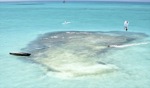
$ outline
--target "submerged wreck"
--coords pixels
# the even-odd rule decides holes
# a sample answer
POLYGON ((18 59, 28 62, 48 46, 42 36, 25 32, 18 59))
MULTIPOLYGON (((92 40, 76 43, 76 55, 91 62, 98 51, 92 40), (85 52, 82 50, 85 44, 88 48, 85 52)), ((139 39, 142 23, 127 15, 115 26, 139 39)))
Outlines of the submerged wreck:
POLYGON ((38 64, 45 67, 48 71, 56 73, 58 75, 72 76, 74 77, 90 75, 98 75, 106 73, 114 72, 114 71, 118 70, 119 67, 112 63, 109 62, 111 61, 108 57, 110 53, 112 48, 108 47, 108 45, 121 45, 131 43, 134 41, 143 39, 149 36, 147 35, 142 33, 124 32, 119 32, 115 31, 109 32, 101 32, 81 31, 69 31, 65 32, 54 32, 48 33, 41 35, 35 40, 30 43, 27 47, 23 49, 31 53, 32 53, 32 55, 29 59, 38 64))

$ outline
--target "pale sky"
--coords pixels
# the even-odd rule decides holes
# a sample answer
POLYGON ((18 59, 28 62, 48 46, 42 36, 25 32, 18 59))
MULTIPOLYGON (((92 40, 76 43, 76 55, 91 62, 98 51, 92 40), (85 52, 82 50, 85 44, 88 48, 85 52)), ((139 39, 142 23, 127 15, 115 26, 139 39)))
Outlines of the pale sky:
MULTIPOLYGON (((65 0, 68 1, 122 1, 135 2, 150 2, 150 0, 65 0)), ((64 1, 62 0, 0 0, 0 2, 9 1, 64 1)))

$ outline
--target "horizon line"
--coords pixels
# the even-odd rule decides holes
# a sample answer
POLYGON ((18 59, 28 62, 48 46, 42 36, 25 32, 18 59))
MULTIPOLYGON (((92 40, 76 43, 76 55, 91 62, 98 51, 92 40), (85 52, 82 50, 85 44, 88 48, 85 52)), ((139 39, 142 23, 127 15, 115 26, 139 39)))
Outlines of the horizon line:
MULTIPOLYGON (((122 1, 115 0, 113 1, 109 0, 105 1, 104 0, 100 1, 94 0, 90 1, 92 0, 86 0, 88 1, 82 0, 77 1, 75 0, 70 0, 65 2, 150 2, 150 1, 142 1, 144 0, 140 1, 124 1, 126 0, 122 1)), ((34 1, 29 0, 25 0, 21 1, 17 0, 11 1, 12 0, 5 1, 7 0, 3 1, 0 0, 0 2, 63 2, 60 0, 57 1, 53 0, 32 0, 34 1)))

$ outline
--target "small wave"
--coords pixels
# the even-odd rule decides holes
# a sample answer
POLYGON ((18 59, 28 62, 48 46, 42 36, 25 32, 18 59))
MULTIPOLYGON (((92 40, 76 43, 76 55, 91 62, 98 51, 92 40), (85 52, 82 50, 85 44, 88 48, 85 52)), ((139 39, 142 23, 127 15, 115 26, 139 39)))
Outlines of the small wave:
POLYGON ((133 46, 143 45, 148 44, 150 43, 150 42, 145 42, 141 43, 135 43, 131 44, 119 45, 110 45, 109 47, 122 48, 133 46))
POLYGON ((72 22, 66 21, 65 21, 61 24, 70 24, 72 22))

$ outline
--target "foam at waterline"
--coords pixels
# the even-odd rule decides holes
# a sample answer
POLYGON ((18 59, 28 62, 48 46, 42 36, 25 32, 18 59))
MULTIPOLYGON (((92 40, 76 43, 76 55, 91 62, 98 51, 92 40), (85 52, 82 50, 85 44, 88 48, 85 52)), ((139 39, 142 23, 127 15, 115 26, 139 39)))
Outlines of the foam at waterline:
POLYGON ((121 48, 129 47, 134 46, 145 45, 150 43, 150 42, 144 42, 140 43, 136 43, 130 44, 118 45, 110 45, 110 47, 121 48))
MULTIPOLYGON (((71 66, 71 70, 70 68, 66 68, 66 67, 65 65, 63 70, 62 68, 62 73, 66 73, 71 75, 72 77, 81 76, 92 75, 96 75, 100 74, 98 75, 111 72, 118 70, 116 69, 119 69, 117 66, 109 64, 105 65, 97 64, 93 65, 85 66, 80 65, 76 66, 76 67, 72 65, 68 65, 71 66)), ((68 76, 65 74, 64 74, 64 75, 68 76)))
POLYGON ((71 64, 73 63, 64 65, 61 67, 59 69, 60 72, 53 72, 56 74, 52 74, 60 78, 65 78, 65 79, 69 77, 72 77, 70 78, 75 77, 86 76, 90 75, 88 76, 93 75, 97 75, 113 72, 119 70, 119 68, 117 66, 110 64, 105 65, 101 64, 87 65, 85 66, 80 63, 71 64))
POLYGON ((30 59, 34 62, 41 65, 50 70, 48 70, 58 75, 63 75, 67 77, 71 76, 74 77, 92 75, 99 75, 108 73, 116 71, 119 67, 116 66, 116 65, 109 62, 103 62, 102 59, 106 57, 104 57, 103 58, 103 53, 107 54, 106 59, 108 55, 109 56, 107 52, 113 48, 109 48, 108 45, 123 45, 127 43, 129 43, 136 40, 141 40, 149 36, 147 35, 142 33, 126 32, 95 32, 83 31, 85 32, 79 31, 68 31, 66 32, 59 32, 47 33, 39 37, 35 40, 30 43, 24 50, 28 50, 27 51, 32 53, 30 59))

